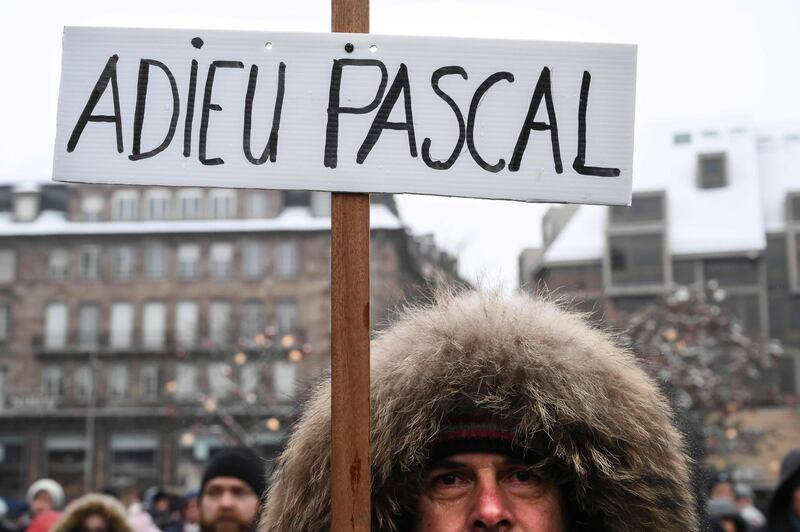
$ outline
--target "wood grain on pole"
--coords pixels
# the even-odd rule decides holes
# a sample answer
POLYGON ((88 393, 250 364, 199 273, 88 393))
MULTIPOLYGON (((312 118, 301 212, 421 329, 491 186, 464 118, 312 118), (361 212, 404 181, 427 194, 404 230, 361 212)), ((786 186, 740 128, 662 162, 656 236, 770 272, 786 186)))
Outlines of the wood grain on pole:
MULTIPOLYGON (((369 357, 370 311, 369 307, 370 287, 369 253, 370 249, 369 210, 369 194, 354 194, 334 193, 332 198, 331 313, 332 330, 331 347, 332 394, 331 407, 331 531, 336 532, 370 532, 370 372, 369 357)), ((332 0, 332 32, 369 33, 369 0, 332 0)), ((346 44, 343 39, 342 55, 346 44)))

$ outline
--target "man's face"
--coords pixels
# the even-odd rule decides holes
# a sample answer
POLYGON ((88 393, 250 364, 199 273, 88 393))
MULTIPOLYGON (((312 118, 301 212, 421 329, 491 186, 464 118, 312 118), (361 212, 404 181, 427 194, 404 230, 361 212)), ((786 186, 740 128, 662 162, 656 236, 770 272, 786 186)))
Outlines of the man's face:
POLYGON ((109 528, 104 518, 97 514, 92 514, 85 518, 81 524, 78 532, 108 532, 109 528))
POLYGON ((193 523, 197 523, 199 520, 199 507, 197 498, 192 498, 187 501, 184 511, 184 518, 186 522, 193 523))
POLYGON ((518 460, 495 454, 474 453, 470 454, 458 454, 438 462, 427 472, 418 504, 416 530, 420 532, 459 532, 470 531, 493 532, 564 532, 565 526, 561 513, 559 492, 556 487, 536 476, 530 469, 518 460))
POLYGON ((34 517, 45 511, 53 510, 54 505, 53 501, 50 495, 47 491, 39 491, 35 495, 31 505, 31 513, 34 517))
POLYGON ((723 498, 733 500, 735 499, 735 491, 734 487, 732 483, 728 481, 722 481, 724 482, 719 482, 714 485, 711 492, 711 499, 721 499, 723 498))
POLYGON ((250 530, 256 515, 259 498, 248 484, 234 477, 217 477, 208 481, 200 496, 200 527, 203 532, 244 532, 250 530))

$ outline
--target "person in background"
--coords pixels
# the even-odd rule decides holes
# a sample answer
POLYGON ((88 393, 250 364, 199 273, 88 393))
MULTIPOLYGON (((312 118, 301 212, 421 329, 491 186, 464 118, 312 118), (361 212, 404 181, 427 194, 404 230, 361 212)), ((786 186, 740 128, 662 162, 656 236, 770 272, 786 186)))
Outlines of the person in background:
POLYGON ((165 491, 159 488, 151 488, 148 492, 146 499, 148 501, 147 508, 155 526, 159 528, 162 532, 179 532, 180 528, 180 523, 173 513, 171 501, 169 494, 165 491))
POLYGON ((91 493, 83 496, 69 504, 59 519, 52 528, 50 532, 134 532, 128 521, 125 509, 120 502, 110 496, 97 493, 91 493))
POLYGON ((726 532, 748 532, 749 529, 747 524, 733 500, 726 497, 720 497, 718 498, 712 498, 708 503, 708 514, 712 524, 717 526, 717 529, 726 532))
POLYGON ((8 519, 8 515, 9 509, 7 504, 4 499, 0 498, 0 532, 15 532, 16 528, 13 522, 8 519))
POLYGON ((754 493, 752 487, 743 483, 737 483, 735 487, 735 502, 743 519, 745 520, 750 528, 754 530, 759 528, 766 524, 766 518, 762 512, 754 506, 754 493))
POLYGON ((767 513, 767 523, 760 532, 800 532, 800 448, 796 448, 788 453, 782 461, 778 485, 772 497, 767 513))
POLYGON ((716 478, 711 490, 709 499, 712 500, 724 499, 734 501, 735 499, 735 486, 731 476, 727 473, 720 473, 716 478))
POLYGON ((240 447, 223 451, 212 460, 203 475, 199 498, 199 523, 202 532, 246 532, 251 530, 255 520, 260 499, 266 485, 263 460, 250 449, 240 447))
POLYGON ((29 532, 48 532, 51 527, 60 516, 60 511, 65 501, 65 495, 63 489, 59 483, 52 479, 44 478, 36 481, 29 487, 26 497, 29 507, 29 516, 30 520, 26 525, 25 529, 29 532))
POLYGON ((199 517, 199 492, 196 490, 191 490, 183 496, 181 503, 181 532, 200 532, 199 517))
POLYGON ((122 496, 122 500, 123 506, 127 509, 128 519, 135 532, 161 532, 154 523, 149 513, 145 511, 142 503, 139 489, 135 486, 131 486, 124 490, 122 496))
POLYGON ((40 514, 47 511, 60 510, 65 501, 65 495, 63 489, 59 483, 52 479, 44 478, 36 481, 28 489, 26 498, 29 504, 31 517, 34 518, 40 514))

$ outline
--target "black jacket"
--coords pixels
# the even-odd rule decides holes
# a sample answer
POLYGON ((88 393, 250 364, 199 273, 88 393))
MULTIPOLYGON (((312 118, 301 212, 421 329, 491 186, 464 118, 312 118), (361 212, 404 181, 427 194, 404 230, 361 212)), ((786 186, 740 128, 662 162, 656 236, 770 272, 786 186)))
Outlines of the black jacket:
POLYGON ((793 489, 800 481, 800 448, 790 451, 784 458, 781 466, 779 483, 772 497, 767 514, 767 525, 758 532, 796 532, 791 523, 789 517, 793 489))

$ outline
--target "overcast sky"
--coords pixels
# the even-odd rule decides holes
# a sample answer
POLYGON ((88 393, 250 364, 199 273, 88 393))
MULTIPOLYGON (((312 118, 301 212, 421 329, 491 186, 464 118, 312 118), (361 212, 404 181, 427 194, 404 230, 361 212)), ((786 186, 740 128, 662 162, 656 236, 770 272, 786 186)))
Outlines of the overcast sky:
MULTIPOLYGON (((625 43, 638 44, 635 163, 634 182, 645 164, 640 147, 650 129, 685 119, 695 124, 700 116, 744 116, 763 123, 800 119, 800 3, 796 0, 735 1, 731 0, 673 0, 669 2, 560 0, 556 2, 501 0, 371 0, 371 33, 625 43)), ((64 2, 28 2, 7 8, 0 20, 0 103, 0 180, 50 177, 55 133, 62 27, 72 25, 327 32, 330 28, 330 2, 313 0, 271 1, 143 0, 123 3, 71 0, 64 2)), ((540 244, 540 217, 546 205, 482 200, 404 196, 398 200, 404 220, 416 233, 435 232, 439 245, 459 255, 462 273, 468 278, 511 287, 516 286, 517 258, 521 248, 540 244)))

